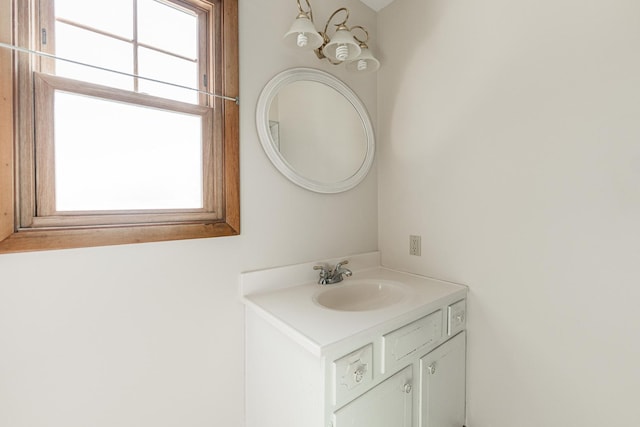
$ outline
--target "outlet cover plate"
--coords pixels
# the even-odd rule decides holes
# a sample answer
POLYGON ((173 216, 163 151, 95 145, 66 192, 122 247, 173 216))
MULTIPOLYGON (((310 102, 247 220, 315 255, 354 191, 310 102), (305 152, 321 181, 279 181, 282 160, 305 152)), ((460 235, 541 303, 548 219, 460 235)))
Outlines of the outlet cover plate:
POLYGON ((415 235, 410 235, 409 250, 410 255, 419 256, 421 256, 421 236, 415 235))

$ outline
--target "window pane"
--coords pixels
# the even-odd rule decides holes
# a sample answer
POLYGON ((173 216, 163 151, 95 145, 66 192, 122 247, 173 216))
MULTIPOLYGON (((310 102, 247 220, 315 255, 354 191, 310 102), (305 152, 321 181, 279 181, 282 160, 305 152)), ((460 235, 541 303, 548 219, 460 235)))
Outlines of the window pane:
MULTIPOLYGON (((131 44, 58 22, 56 26, 56 52, 58 56, 80 62, 128 73, 133 73, 133 48, 131 44)), ((63 61, 56 61, 56 75, 133 91, 133 78, 78 65, 63 61)))
POLYGON ((56 17, 64 18, 78 23, 130 39, 133 37, 133 0, 118 0, 98 1, 76 0, 55 0, 55 11, 56 17))
POLYGON ((55 91, 55 184, 56 210, 64 211, 151 209, 178 209, 203 208, 202 152, 201 117, 143 107, 80 95, 55 91))
MULTIPOLYGON (((139 50, 139 68, 141 76, 148 77, 192 88, 198 88, 198 67, 196 63, 178 58, 141 47, 139 50)), ((197 92, 143 80, 141 79, 139 83, 139 92, 186 102, 194 103, 198 103, 198 94, 197 92)))
POLYGON ((138 0, 138 19, 139 25, 138 32, 139 42, 192 59, 197 59, 197 36, 198 27, 196 15, 154 0, 138 0))

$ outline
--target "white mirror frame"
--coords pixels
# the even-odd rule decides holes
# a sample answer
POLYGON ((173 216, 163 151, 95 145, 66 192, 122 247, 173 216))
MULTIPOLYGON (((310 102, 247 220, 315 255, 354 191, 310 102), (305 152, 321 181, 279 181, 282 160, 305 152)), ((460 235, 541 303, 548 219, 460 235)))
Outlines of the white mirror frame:
POLYGON ((280 73, 267 83, 259 96, 256 111, 256 125, 261 144, 266 154, 277 169, 290 180, 301 187, 319 193, 337 193, 346 191, 356 186, 365 178, 372 166, 375 153, 375 141, 372 123, 364 105, 351 88, 331 74, 319 70, 308 68, 293 68, 280 73), (334 89, 346 98, 355 109, 361 120, 366 139, 366 154, 361 166, 353 175, 346 179, 335 183, 324 183, 310 179, 300 174, 292 167, 275 147, 269 127, 269 111, 272 101, 282 87, 297 81, 312 81, 324 84, 334 89))

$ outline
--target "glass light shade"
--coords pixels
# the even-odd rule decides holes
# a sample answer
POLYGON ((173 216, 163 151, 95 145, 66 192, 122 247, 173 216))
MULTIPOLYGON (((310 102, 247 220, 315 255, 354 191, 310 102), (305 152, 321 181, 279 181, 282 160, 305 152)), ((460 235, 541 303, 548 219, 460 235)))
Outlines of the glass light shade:
POLYGON ((351 33, 346 27, 339 27, 338 29, 328 44, 324 47, 323 52, 325 56, 335 61, 348 61, 353 59, 360 55, 361 49, 351 33))
POLYGON ((319 48, 323 43, 323 38, 317 31, 314 25, 306 15, 301 14, 296 18, 289 31, 284 36, 285 42, 290 46, 306 50, 311 50, 319 48))
POLYGON ((373 55, 366 45, 361 46, 361 54, 357 57, 350 61, 345 64, 345 68, 350 71, 360 73, 370 73, 374 72, 378 70, 380 66, 380 62, 373 55))

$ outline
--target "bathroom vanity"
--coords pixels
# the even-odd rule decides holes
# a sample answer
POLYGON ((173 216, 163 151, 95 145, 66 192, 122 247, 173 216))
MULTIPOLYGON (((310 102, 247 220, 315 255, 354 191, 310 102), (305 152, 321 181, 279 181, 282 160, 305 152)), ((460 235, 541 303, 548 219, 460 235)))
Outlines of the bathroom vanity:
POLYGON ((450 283, 377 267, 353 271, 353 276, 336 285, 319 285, 313 281, 295 282, 293 275, 313 266, 296 266, 272 271, 253 272, 242 275, 246 308, 246 427, 463 427, 465 419, 466 287, 450 283))

